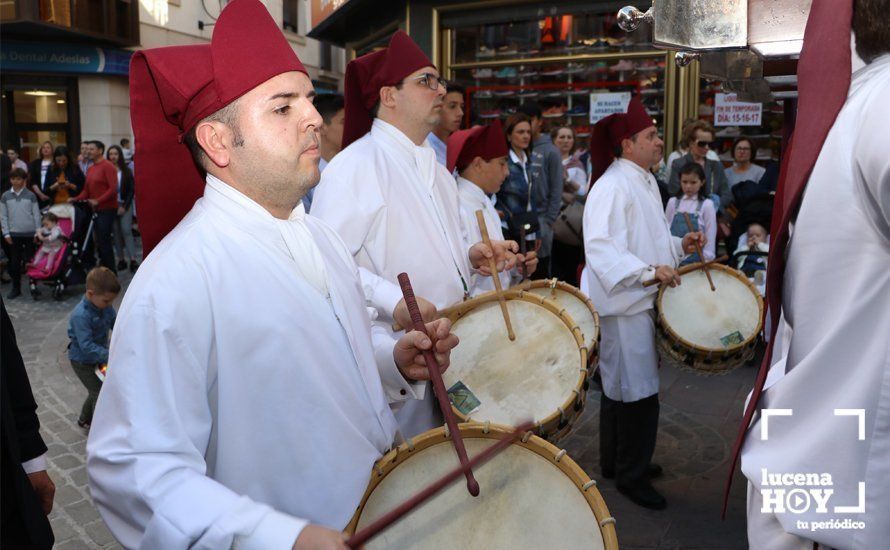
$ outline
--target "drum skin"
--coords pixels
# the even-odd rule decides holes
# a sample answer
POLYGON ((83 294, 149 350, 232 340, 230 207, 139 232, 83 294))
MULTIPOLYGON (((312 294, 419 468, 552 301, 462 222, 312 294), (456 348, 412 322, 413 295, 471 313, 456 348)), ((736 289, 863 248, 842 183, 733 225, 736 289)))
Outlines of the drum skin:
POLYGON ((764 305, 759 292, 743 273, 723 265, 711 264, 709 268, 717 291, 712 291, 704 273, 700 270, 683 275, 681 285, 674 288, 662 287, 656 300, 657 318, 657 341, 660 351, 675 361, 680 367, 702 374, 725 374, 742 365, 753 357, 758 337, 762 328, 764 305), (725 343, 721 340, 735 334, 736 338, 725 343))
MULTIPOLYGON (((614 521, 594 483, 571 458, 550 443, 529 433, 473 472, 480 485, 480 495, 474 498, 469 495, 463 477, 368 542, 366 549, 446 549, 454 547, 477 549, 618 549, 614 521)), ((367 525, 458 465, 458 460, 445 427, 427 432, 391 451, 375 465, 368 488, 355 515, 347 528, 349 534, 367 525)), ((482 424, 461 424, 459 428, 470 458, 510 433, 509 428, 482 424)))
POLYGON ((600 338, 600 329, 599 316, 589 298, 579 289, 567 283, 554 279, 526 281, 509 289, 512 290, 523 290, 555 301, 562 306, 578 325, 581 330, 583 339, 588 352, 589 375, 592 376, 597 366, 599 357, 598 353, 600 338))
POLYGON ((536 423, 536 434, 554 442, 567 434, 584 407, 588 380, 586 352, 579 330, 570 316, 556 303, 533 294, 508 291, 505 297, 516 337, 516 341, 509 341, 496 294, 486 294, 465 302, 448 317, 453 322, 452 331, 461 341, 451 353, 449 369, 443 374, 446 389, 461 381, 482 401, 479 410, 467 416, 453 408, 460 421, 489 422, 513 426, 531 419, 536 423))

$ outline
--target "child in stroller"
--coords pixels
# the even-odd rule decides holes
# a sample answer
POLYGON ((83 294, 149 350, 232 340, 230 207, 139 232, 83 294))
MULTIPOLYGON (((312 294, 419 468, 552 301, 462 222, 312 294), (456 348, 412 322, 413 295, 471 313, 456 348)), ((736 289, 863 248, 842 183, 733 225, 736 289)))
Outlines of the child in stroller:
POLYGON ((43 216, 43 226, 35 237, 41 241, 41 245, 28 269, 29 286, 32 297, 36 300, 41 296, 39 285, 51 286, 53 298, 62 300, 66 287, 84 280, 83 252, 88 244, 92 227, 92 211, 88 204, 79 203, 69 204, 57 204, 50 207, 43 216), (51 220, 55 221, 54 227, 51 220), (44 231, 46 235, 42 238, 44 231))

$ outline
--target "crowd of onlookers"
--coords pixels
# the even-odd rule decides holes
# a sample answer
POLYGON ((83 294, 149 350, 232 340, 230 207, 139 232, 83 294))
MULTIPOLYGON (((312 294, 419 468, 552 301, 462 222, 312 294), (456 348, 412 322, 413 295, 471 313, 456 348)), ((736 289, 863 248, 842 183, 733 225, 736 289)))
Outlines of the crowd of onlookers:
POLYGON ((40 265, 50 270, 63 264, 63 258, 56 258, 63 240, 70 237, 59 228, 59 214, 64 211, 57 206, 72 204, 86 212, 93 222, 93 232, 85 239, 82 262, 86 270, 96 264, 96 253, 100 264, 114 272, 126 269, 136 271, 141 254, 138 249, 135 216, 133 165, 133 150, 128 139, 122 139, 119 145, 106 146, 100 140, 83 141, 76 156, 64 145, 55 146, 49 141, 40 144, 36 158, 27 163, 22 159, 18 148, 9 146, 0 157, 0 226, 3 238, 0 264, 9 275, 10 279, 0 272, 4 284, 12 284, 7 298, 11 299, 20 295, 22 276, 29 267, 40 265))

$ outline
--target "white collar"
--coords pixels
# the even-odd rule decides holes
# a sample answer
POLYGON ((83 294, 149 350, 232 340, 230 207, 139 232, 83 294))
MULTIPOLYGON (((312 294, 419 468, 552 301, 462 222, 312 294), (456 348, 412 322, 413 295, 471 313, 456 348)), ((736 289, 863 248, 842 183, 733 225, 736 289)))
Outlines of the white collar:
MULTIPOLYGON (((220 204, 216 197, 207 193, 207 189, 213 190, 221 196, 218 198, 224 198, 247 210, 252 214, 256 216, 258 221, 263 221, 280 222, 285 221, 274 217, 271 213, 256 202, 233 187, 213 175, 208 173, 206 179, 207 187, 205 190, 205 195, 213 204, 220 204)), ((286 221, 304 221, 306 215, 302 200, 293 210, 286 221)))
POLYGON ((466 196, 481 203, 490 204, 491 200, 481 187, 469 180, 460 176, 456 176, 459 192, 466 195, 466 196))
POLYGON ((15 189, 11 187, 10 186, 10 191, 11 191, 17 196, 21 195, 22 192, 26 189, 27 185, 16 191, 15 190, 15 189))
POLYGON ((652 174, 648 171, 644 169, 634 162, 628 160, 623 158, 617 158, 616 161, 626 171, 631 171, 638 175, 643 177, 648 180, 652 174))
POLYGON ((516 163, 521 164, 525 164, 527 157, 523 151, 523 158, 520 158, 511 147, 510 149, 509 147, 509 154, 511 159, 516 163))
POLYGON ((407 135, 395 126, 375 117, 370 131, 373 137, 378 138, 382 137, 389 140, 399 147, 403 153, 413 156, 418 150, 427 150, 432 151, 431 147, 425 143, 421 145, 417 145, 409 139, 407 135))

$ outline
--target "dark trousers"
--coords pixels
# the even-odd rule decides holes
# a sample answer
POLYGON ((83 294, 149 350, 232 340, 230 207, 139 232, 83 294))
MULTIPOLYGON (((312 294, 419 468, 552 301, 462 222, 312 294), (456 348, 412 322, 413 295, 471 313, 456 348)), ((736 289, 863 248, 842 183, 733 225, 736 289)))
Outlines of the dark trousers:
POLYGON ((26 272, 24 265, 31 260, 35 252, 35 248, 34 237, 33 236, 11 236, 13 243, 6 243, 4 238, 4 249, 9 259, 9 263, 7 268, 11 278, 13 287, 17 289, 21 289, 21 275, 26 272))
POLYGON ((88 394, 82 406, 79 420, 84 423, 91 424, 96 401, 102 386, 102 382, 95 373, 96 365, 89 365, 71 360, 72 367, 76 375, 87 390, 88 394))
POLYGON ((97 212, 95 223, 96 246, 98 250, 100 264, 116 272, 115 258, 113 246, 113 230, 117 215, 115 210, 102 210, 97 212))
POLYGON ((550 256, 545 257, 539 257, 539 262, 537 267, 535 271, 529 278, 532 280, 540 280, 547 279, 551 278, 550 261, 550 256))
POLYGON ((657 394, 634 402, 623 402, 612 400, 603 393, 600 408, 600 462, 602 470, 615 472, 616 486, 631 488, 650 484, 647 472, 654 452, 657 434, 660 406, 657 394))

